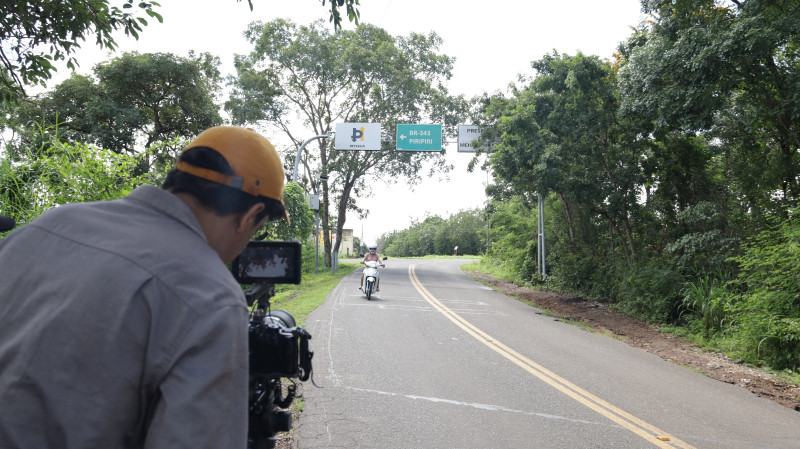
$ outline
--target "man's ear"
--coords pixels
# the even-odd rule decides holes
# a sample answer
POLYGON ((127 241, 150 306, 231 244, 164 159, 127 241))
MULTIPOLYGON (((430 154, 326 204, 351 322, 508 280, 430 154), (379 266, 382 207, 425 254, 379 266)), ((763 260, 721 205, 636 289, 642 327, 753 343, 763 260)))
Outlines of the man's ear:
POLYGON ((265 204, 261 202, 255 204, 242 214, 238 223, 236 232, 252 232, 259 223, 258 219, 258 215, 265 209, 265 204))

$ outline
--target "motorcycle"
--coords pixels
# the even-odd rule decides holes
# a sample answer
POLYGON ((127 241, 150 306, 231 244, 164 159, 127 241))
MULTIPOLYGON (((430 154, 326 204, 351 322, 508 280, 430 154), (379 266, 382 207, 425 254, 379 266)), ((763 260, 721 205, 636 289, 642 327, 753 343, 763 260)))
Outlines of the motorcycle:
POLYGON ((377 285, 379 274, 378 268, 381 264, 377 261, 368 261, 364 263, 366 267, 364 270, 364 282, 362 288, 363 293, 365 294, 368 300, 370 300, 372 295, 377 289, 377 285))

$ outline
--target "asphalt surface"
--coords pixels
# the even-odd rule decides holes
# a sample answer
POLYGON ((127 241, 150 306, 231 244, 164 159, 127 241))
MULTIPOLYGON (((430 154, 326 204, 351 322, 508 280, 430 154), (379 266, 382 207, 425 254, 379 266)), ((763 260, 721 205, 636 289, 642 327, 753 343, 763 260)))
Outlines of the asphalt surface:
POLYGON ((620 342, 559 321, 480 284, 461 272, 458 260, 389 260, 381 271, 381 291, 370 301, 357 289, 361 270, 347 276, 305 323, 313 338, 315 380, 323 389, 304 384, 304 410, 294 429, 294 444, 298 449, 332 448, 800 448, 800 414, 729 384, 719 382, 620 342))

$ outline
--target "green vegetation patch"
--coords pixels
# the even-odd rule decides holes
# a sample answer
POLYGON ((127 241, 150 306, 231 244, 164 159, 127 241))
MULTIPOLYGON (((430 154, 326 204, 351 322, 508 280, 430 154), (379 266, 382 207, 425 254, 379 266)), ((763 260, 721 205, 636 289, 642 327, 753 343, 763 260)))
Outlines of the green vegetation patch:
POLYGON ((340 263, 335 274, 331 272, 329 268, 325 272, 319 273, 304 274, 300 285, 285 284, 276 286, 276 294, 271 301, 271 308, 286 310, 294 317, 298 326, 304 326, 308 315, 322 304, 330 291, 337 286, 342 278, 352 273, 359 265, 355 263, 340 263))

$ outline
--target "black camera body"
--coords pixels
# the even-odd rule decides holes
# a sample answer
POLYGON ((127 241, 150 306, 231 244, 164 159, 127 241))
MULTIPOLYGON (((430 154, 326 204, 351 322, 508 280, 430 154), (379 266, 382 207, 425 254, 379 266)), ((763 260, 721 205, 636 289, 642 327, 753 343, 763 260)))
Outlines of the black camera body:
POLYGON ((266 313, 255 313, 250 322, 249 329, 250 357, 250 374, 257 375, 279 377, 298 378, 302 381, 307 380, 311 369, 308 351, 308 342, 310 335, 301 327, 294 326, 294 320, 288 321, 286 317, 292 318, 288 313, 282 310, 276 310, 266 313))
POLYGON ((283 310, 270 310, 269 298, 274 296, 274 283, 300 283, 301 269, 301 248, 299 242, 251 242, 241 255, 234 260, 231 269, 238 282, 245 284, 254 283, 245 293, 248 305, 252 307, 248 328, 249 342, 249 390, 248 449, 270 449, 275 447, 275 433, 291 430, 291 412, 286 410, 294 400, 297 387, 293 380, 307 381, 311 376, 313 351, 309 349, 310 334, 302 327, 297 326, 291 314, 283 310), (282 383, 284 377, 290 381, 285 390, 282 383))

